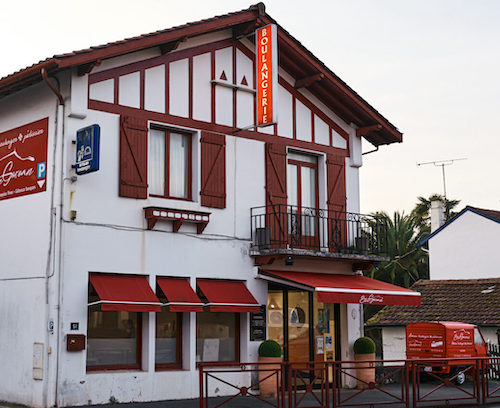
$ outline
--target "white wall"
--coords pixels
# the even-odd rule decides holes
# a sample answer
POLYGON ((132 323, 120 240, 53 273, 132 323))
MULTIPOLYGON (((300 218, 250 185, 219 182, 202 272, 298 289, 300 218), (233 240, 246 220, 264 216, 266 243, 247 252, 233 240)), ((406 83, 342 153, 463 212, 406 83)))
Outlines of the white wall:
POLYGON ((46 275, 54 275, 55 265, 50 261, 47 270, 50 237, 49 226, 53 223, 56 234, 56 217, 51 218, 51 193, 54 186, 56 195, 58 190, 57 176, 55 186, 51 179, 58 168, 53 167, 55 163, 53 144, 56 130, 55 117, 57 99, 44 82, 0 100, 0 133, 48 117, 47 186, 46 191, 0 201, 0 350, 1 369, 0 374, 0 400, 10 401, 32 406, 41 406, 46 399, 50 400, 49 380, 54 378, 55 366, 55 354, 49 354, 49 347, 55 348, 57 338, 47 332, 47 318, 55 318, 54 305, 57 301, 57 275, 47 279, 46 275), (33 380, 33 351, 34 343, 43 343, 43 380, 33 380))
POLYGON ((496 278, 500 277, 500 252, 498 251, 500 231, 500 223, 490 220, 471 211, 467 211, 429 240, 430 260, 430 279, 469 279, 496 278))

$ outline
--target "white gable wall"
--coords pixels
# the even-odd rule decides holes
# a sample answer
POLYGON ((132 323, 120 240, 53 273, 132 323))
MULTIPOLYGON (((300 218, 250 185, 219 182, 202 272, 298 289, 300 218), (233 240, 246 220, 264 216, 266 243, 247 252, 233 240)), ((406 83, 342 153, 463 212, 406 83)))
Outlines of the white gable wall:
POLYGON ((500 252, 498 252, 500 231, 500 223, 490 220, 471 211, 467 211, 429 240, 430 260, 430 279, 469 279, 496 278, 500 277, 500 252))

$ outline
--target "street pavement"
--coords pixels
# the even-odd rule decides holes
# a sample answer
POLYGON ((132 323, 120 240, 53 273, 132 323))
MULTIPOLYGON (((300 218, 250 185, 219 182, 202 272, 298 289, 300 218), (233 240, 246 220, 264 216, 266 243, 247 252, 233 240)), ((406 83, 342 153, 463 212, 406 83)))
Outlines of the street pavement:
MULTIPOLYGON (((391 384, 378 389, 370 390, 342 390, 339 399, 343 406, 348 406, 352 408, 370 408, 374 406, 387 406, 395 408, 401 408, 405 405, 397 401, 401 396, 401 385, 391 384)), ((453 386, 443 387, 436 390, 436 384, 423 384, 420 393, 420 399, 424 402, 419 402, 416 406, 420 407, 431 406, 436 406, 432 399, 440 400, 444 406, 449 407, 482 407, 482 405, 474 405, 471 400, 458 402, 453 399, 458 398, 469 398, 473 394, 472 385, 459 388, 453 386), (430 390, 434 391, 428 395, 430 390)), ((200 403, 198 399, 187 399, 183 400, 176 400, 149 402, 139 402, 110 404, 86 406, 79 408, 200 408, 200 403)), ((228 400, 229 397, 212 397, 203 408, 214 408, 220 406, 226 408, 268 408, 276 405, 276 400, 263 401, 250 395, 238 397, 228 400)), ((296 393, 297 401, 292 401, 292 406, 296 408, 305 407, 319 407, 321 398, 319 390, 314 390, 317 399, 310 394, 296 393)), ((495 393, 496 398, 491 400, 491 404, 483 406, 490 408, 500 408, 500 393, 495 393)), ((19 405, 0 402, 0 408, 23 408, 19 405)), ((410 400, 413 395, 410 388, 410 400)), ((288 400, 286 400, 285 407, 288 407, 288 400)), ((330 390, 330 405, 332 405, 330 390)))

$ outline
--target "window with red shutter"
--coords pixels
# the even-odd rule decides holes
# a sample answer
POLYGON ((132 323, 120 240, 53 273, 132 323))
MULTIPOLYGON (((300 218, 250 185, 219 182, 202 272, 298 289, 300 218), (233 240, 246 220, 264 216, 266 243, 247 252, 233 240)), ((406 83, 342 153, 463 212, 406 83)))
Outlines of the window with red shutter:
POLYGON ((129 116, 120 116, 120 161, 119 184, 119 195, 123 197, 127 197, 144 199, 147 198, 147 135, 148 129, 146 120, 129 116))
POLYGON ((206 132, 202 132, 201 137, 201 205, 214 208, 226 208, 226 165, 225 155, 226 151, 225 144, 225 136, 223 135, 206 132))

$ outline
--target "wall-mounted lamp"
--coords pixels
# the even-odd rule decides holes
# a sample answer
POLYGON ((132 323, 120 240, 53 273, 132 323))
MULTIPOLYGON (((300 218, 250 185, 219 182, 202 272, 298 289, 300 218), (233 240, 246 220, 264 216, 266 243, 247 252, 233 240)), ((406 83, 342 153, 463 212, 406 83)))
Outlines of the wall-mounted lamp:
POLYGON ((285 265, 289 266, 293 266, 294 264, 294 260, 292 256, 287 256, 285 259, 285 265))

